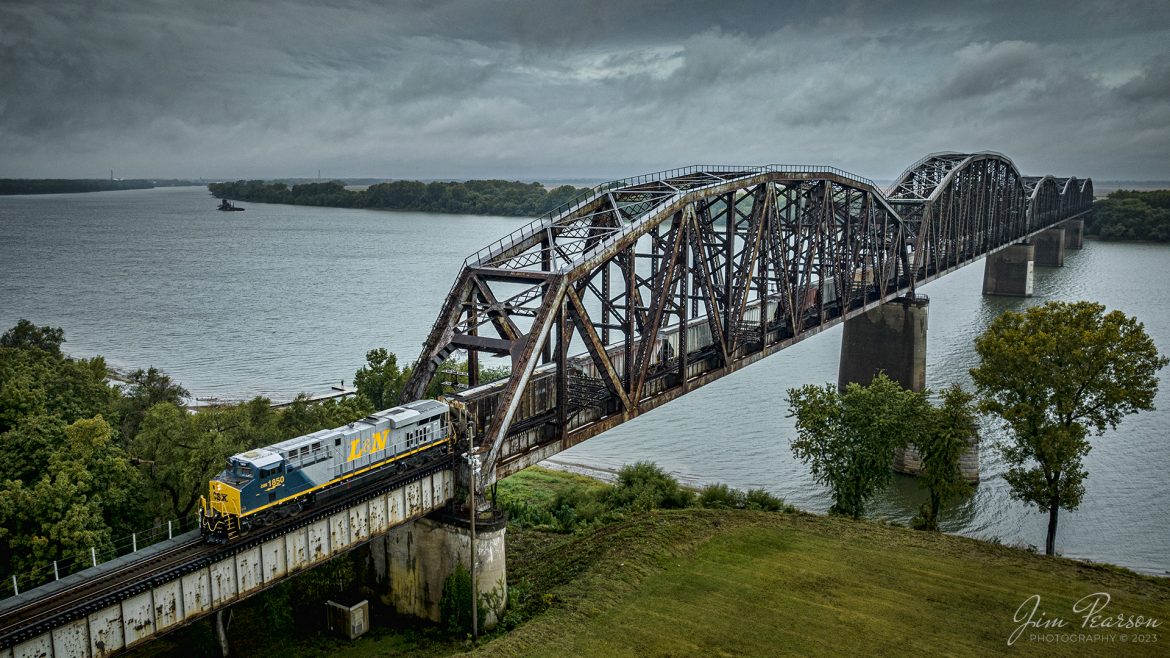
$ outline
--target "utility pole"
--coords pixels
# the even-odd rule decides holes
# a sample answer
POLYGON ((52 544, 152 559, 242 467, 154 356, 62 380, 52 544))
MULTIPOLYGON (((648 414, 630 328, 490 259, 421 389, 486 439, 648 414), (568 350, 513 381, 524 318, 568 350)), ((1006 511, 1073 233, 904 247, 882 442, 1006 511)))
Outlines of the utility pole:
MULTIPOLYGON (((476 461, 472 445, 469 451, 469 462, 471 490, 469 495, 470 501, 470 537, 471 565, 470 569, 472 601, 472 618, 473 640, 478 640, 478 593, 476 571, 477 554, 476 549, 476 518, 477 514, 476 487, 476 461)), ((469 444, 471 439, 469 434, 469 444)))

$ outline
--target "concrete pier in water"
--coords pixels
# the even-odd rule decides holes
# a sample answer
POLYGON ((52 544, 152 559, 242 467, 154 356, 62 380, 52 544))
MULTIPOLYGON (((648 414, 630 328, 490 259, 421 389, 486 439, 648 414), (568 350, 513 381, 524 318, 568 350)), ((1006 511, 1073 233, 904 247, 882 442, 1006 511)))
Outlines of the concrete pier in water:
MULTIPOLYGON (((868 384, 881 371, 904 388, 921 392, 925 387, 928 300, 923 296, 912 298, 900 298, 845 321, 843 330, 838 385, 843 391, 849 383, 868 384)), ((896 472, 917 475, 921 469, 921 458, 911 445, 895 453, 893 468, 896 472)), ((960 467, 964 478, 972 483, 979 480, 978 445, 973 443, 962 456, 960 467)))
POLYGON ((868 385, 880 371, 905 388, 919 392, 925 388, 928 300, 921 296, 916 298, 900 298, 845 321, 842 337, 838 385, 843 390, 848 383, 868 385))
POLYGON ((989 255, 985 260, 985 267, 983 287, 983 294, 988 295, 1021 296, 1026 297, 1032 296, 1035 258, 1035 244, 1016 244, 989 255))
POLYGON ((1032 241, 1035 247, 1035 266, 1050 267, 1062 267, 1065 253, 1065 227, 1055 227, 1036 234, 1032 241))
POLYGON ((1078 250, 1083 249, 1084 219, 1072 219, 1064 222, 1065 234, 1065 250, 1074 249, 1078 250))

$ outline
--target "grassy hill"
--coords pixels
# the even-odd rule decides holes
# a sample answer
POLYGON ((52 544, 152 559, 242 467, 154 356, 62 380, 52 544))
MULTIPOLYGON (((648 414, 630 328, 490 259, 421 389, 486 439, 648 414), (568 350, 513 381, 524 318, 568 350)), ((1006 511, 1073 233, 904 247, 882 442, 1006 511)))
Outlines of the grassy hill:
POLYGON ((1120 569, 1034 555, 1024 551, 963 538, 814 515, 694 509, 651 512, 550 546, 534 555, 509 555, 509 570, 517 581, 527 579, 552 602, 547 611, 505 636, 483 645, 477 653, 493 656, 808 655, 985 655, 1010 651, 1032 655, 1099 655, 1103 652, 1131 655, 1167 655, 1170 645, 1170 581, 1142 576, 1120 569), (1113 641, 1032 640, 1027 631, 1009 648, 1007 639, 1020 624, 1012 620, 1018 609, 1033 594, 1040 595, 1039 613, 1068 620, 1065 628, 1029 632, 1064 635, 1113 635, 1113 641), (1083 618, 1071 610, 1079 598, 1102 591, 1112 598, 1102 615, 1142 615, 1162 620, 1161 629, 1081 629, 1083 618), (1134 634, 1157 641, 1133 643, 1134 634))
MULTIPOLYGON (((514 601, 530 619, 487 640, 471 652, 483 656, 593 656, 962 655, 1167 655, 1170 651, 1170 579, 1148 577, 1118 568, 1038 555, 1017 548, 875 523, 806 514, 690 508, 633 514, 618 522, 567 535, 510 526, 508 533, 508 573, 514 601), (1082 629, 1083 615, 1072 612, 1075 602, 1098 591, 1110 594, 1103 616, 1141 615, 1161 621, 1157 629, 1082 629), (1007 640, 1021 623, 1012 619, 1032 595, 1040 595, 1037 619, 1064 618, 1066 627, 1025 631, 1012 647, 1007 640), (1029 638, 1031 633, 1049 636, 1046 641, 1029 638)), ((376 633, 353 643, 330 641, 315 648, 339 656, 449 655, 473 648, 468 643, 443 640, 434 634, 409 628, 376 633)), ((500 483, 500 499, 545 504, 573 490, 606 487, 584 477, 533 468, 500 483)))

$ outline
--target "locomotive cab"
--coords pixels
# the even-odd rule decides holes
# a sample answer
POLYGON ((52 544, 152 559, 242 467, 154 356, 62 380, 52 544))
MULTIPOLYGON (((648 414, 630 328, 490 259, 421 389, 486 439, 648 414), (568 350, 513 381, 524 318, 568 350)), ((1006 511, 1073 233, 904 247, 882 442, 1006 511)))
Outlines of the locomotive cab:
POLYGON ((232 456, 228 460, 226 468, 209 483, 209 496, 203 507, 204 520, 201 524, 208 533, 225 539, 241 528, 241 518, 278 500, 285 480, 286 463, 280 454, 266 449, 258 449, 232 456))

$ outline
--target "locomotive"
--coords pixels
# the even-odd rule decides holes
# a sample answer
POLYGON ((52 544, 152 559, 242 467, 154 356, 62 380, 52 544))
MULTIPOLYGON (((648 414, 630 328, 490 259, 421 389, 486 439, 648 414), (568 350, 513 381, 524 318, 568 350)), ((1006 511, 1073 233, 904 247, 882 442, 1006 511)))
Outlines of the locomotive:
POLYGON ((377 412, 340 428, 319 431, 268 446, 233 455, 224 470, 209 482, 209 497, 201 497, 200 526, 204 539, 211 543, 225 543, 251 529, 297 513, 323 495, 327 496, 340 485, 352 484, 370 477, 378 477, 391 467, 402 466, 413 456, 428 456, 437 451, 449 451, 452 443, 448 404, 433 400, 420 400, 377 412))

